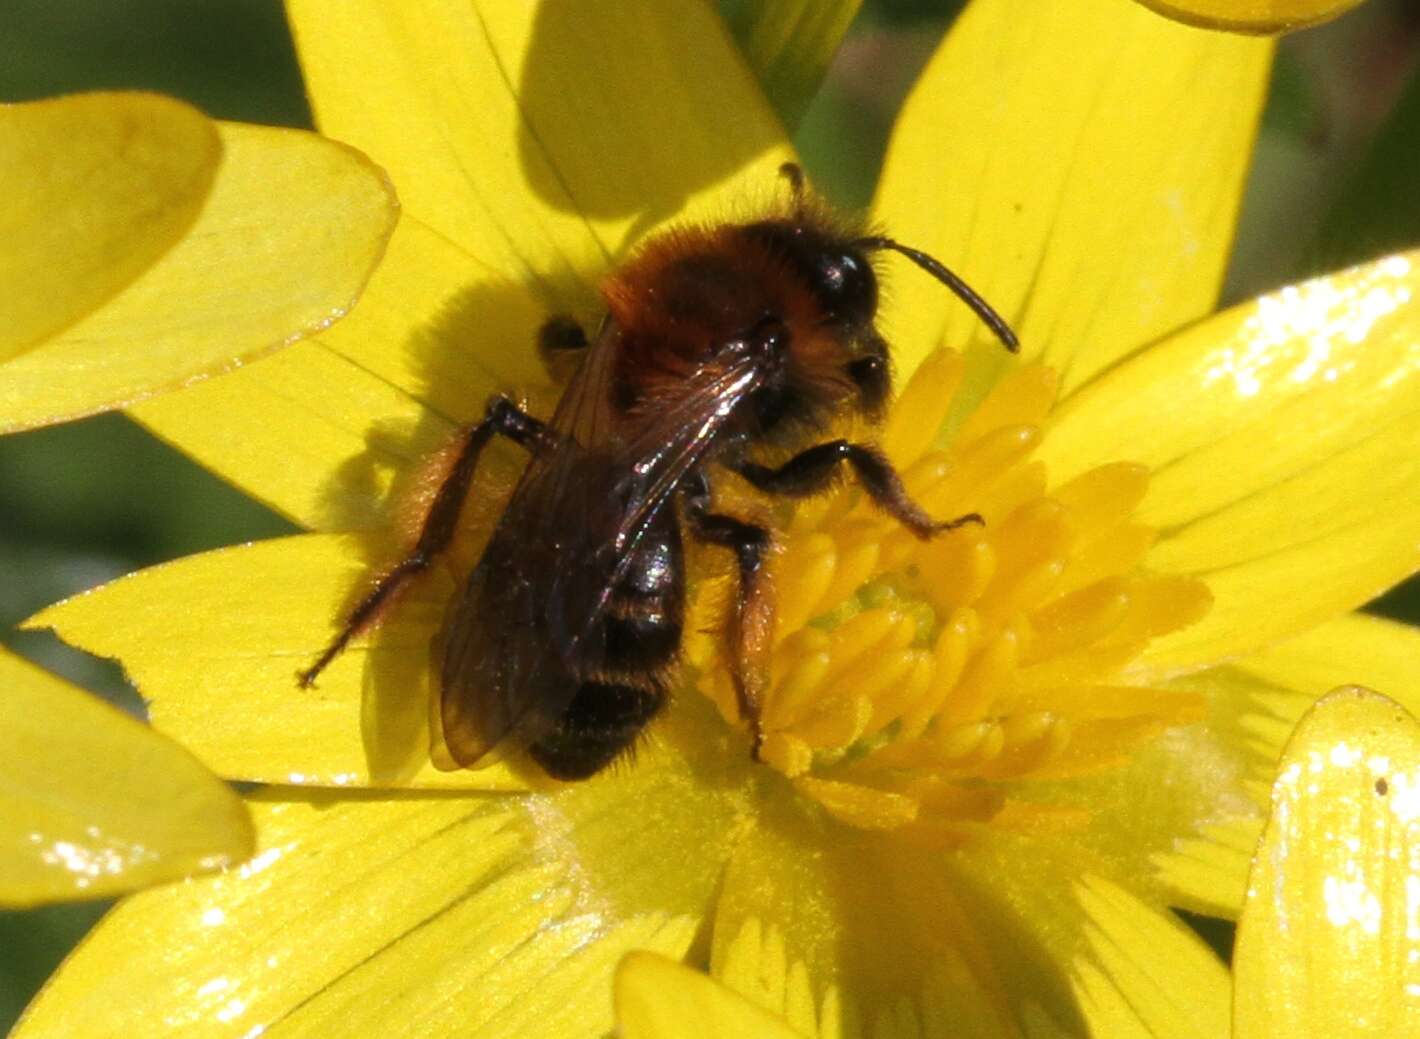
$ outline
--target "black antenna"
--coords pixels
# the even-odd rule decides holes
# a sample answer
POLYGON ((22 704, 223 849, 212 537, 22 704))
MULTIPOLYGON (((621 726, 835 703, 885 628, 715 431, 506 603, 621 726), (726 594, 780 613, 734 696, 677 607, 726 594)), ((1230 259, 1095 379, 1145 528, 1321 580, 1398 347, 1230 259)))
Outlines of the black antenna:
POLYGON ((1005 320, 980 296, 957 275, 939 261, 927 254, 886 237, 874 236, 856 240, 853 245, 867 250, 890 249, 903 255, 952 290, 992 331, 1011 352, 1019 352, 1019 342, 1015 334, 1005 320))
POLYGON ((804 172, 798 163, 792 161, 781 164, 778 171, 780 176, 785 179, 788 183, 793 200, 795 212, 801 214, 804 208, 805 180, 804 172))

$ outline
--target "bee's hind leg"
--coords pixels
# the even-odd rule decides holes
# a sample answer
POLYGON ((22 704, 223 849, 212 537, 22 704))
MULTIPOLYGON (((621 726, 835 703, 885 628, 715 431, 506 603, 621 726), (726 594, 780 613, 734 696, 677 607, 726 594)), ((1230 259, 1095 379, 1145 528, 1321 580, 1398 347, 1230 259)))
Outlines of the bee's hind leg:
POLYGON ((544 424, 521 410, 507 397, 500 395, 490 398, 483 420, 468 429, 453 468, 440 487, 423 523, 414 549, 381 578, 350 614, 340 632, 310 667, 298 672, 298 685, 303 688, 311 688, 315 679, 344 649, 352 637, 373 621, 387 602, 414 577, 425 570, 450 544, 483 447, 495 434, 506 437, 535 453, 545 448, 549 435, 544 424))
POLYGON ((766 559, 773 546, 773 537, 768 528, 727 515, 711 512, 711 492, 708 480, 702 472, 689 476, 682 486, 685 518, 693 534, 704 542, 732 549, 738 558, 738 593, 728 632, 732 675, 741 716, 752 726, 752 754, 758 761, 764 736, 761 726, 761 717, 768 678, 774 626, 774 606, 766 559))

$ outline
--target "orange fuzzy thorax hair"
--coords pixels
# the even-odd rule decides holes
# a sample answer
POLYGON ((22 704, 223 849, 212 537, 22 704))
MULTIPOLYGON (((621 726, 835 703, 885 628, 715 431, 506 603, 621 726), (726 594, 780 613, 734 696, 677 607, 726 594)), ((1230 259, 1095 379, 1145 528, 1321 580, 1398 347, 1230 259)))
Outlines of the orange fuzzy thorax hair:
POLYGON ((635 389, 637 401, 674 401, 676 387, 723 344, 751 330, 766 315, 778 316, 789 331, 791 376, 804 392, 827 403, 846 397, 854 389, 842 371, 850 356, 841 337, 823 329, 823 312, 812 290, 781 256, 743 233, 742 226, 730 224, 709 227, 684 227, 651 238, 630 261, 607 278, 601 290, 619 338, 618 378, 635 389))

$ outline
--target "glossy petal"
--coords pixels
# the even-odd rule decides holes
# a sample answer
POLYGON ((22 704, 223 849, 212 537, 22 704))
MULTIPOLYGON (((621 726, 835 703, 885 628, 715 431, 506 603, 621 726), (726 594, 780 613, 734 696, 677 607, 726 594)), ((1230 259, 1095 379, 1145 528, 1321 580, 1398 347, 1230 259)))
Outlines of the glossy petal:
POLYGON ((0 431, 22 429, 127 404, 237 365, 332 324, 352 306, 382 253, 396 216, 396 204, 385 176, 354 150, 305 132, 229 124, 220 127, 225 155, 207 203, 190 231, 152 267, 100 309, 0 369, 0 431))
MULTIPOLYGON (((581 810, 550 798, 535 803, 499 796, 365 798, 322 794, 305 801, 280 799, 280 791, 253 797, 261 852, 249 864, 221 875, 138 895, 117 907, 69 959, 25 1016, 15 1036, 125 1035, 203 1037, 379 1036, 383 1037, 602 1036, 612 1025, 611 978, 615 964, 633 948, 682 956, 696 929, 684 894, 657 900, 684 882, 683 876, 657 878, 675 859, 664 846, 649 860, 642 840, 626 841, 618 816, 632 807, 604 799, 594 805, 589 783, 571 793, 581 810), (618 900, 615 893, 622 877, 645 894, 633 907, 618 900)), ((656 806, 644 780, 630 795, 656 806)), ((695 899, 707 898, 710 882, 701 871, 695 899)))
POLYGON ((222 153, 216 126, 196 109, 165 96, 137 93, 95 93, 0 107, 0 196, 7 200, 0 216, 0 286, 0 362, 82 318, 126 286, 169 249, 193 222, 211 186, 222 153))
POLYGON ((1151 643, 1144 663, 1160 670, 1182 669, 1248 652, 1356 607, 1420 567, 1420 381, 1420 309, 1412 302, 1420 285, 1420 254, 1404 254, 1281 290, 1192 327, 1113 368, 1061 407, 1040 453, 1057 480, 1121 454, 1155 469, 1139 517, 1165 532, 1146 559, 1155 570, 1203 577, 1215 598, 1204 621, 1151 643))
POLYGON ((14 656, 0 651, 0 905, 15 907, 66 899, 105 897, 235 863, 251 854, 253 835, 246 807, 226 785, 202 768, 185 750, 114 708, 14 656))
POLYGON ((504 768, 439 772, 429 762, 430 647, 454 588, 442 571, 413 588, 372 636, 359 639, 308 691, 297 687, 296 672, 316 657, 367 582, 372 559, 381 550, 348 537, 306 535, 219 550, 138 572, 43 611, 27 623, 52 628, 68 641, 99 655, 117 657, 148 702, 153 725, 182 742, 218 773, 243 780, 324 785, 385 785, 507 789, 524 785, 504 768))
POLYGON ((1239 927, 1234 960, 1238 993, 1233 1033, 1238 1039, 1388 1037, 1420 1034, 1420 936, 1416 927, 1417 876, 1420 872, 1420 724, 1398 705, 1357 686, 1329 694, 1305 717, 1287 747, 1273 791, 1271 813, 1249 882, 1249 897, 1239 927))
POLYGON ((311 529, 346 530, 389 524, 390 489, 448 442, 457 425, 478 417, 493 390, 513 391, 546 382, 533 345, 546 312, 527 289, 497 277, 462 250, 406 213, 393 234, 385 257, 350 316, 310 340, 246 370, 141 405, 132 412, 147 427, 256 498, 311 529))
MULTIPOLYGON (((905 105, 891 143, 873 214, 889 233, 934 255, 959 273, 1016 326, 1025 354, 1059 368, 1066 395, 1130 350, 1212 310, 1223 274, 1269 68, 1270 43, 1193 31, 1116 0, 1038 0, 1025 19, 1014 0, 975 0, 960 17, 905 105)), ((932 280, 893 260, 891 340, 904 373, 938 345, 989 344, 977 359, 983 380, 1007 361, 970 311, 932 280)))
POLYGON ((1202 27, 1248 33, 1281 33, 1328 21, 1359 5, 1363 0, 1139 0, 1146 6, 1167 17, 1202 27))
POLYGON ((789 127, 796 126, 818 90, 843 39, 860 8, 860 0, 751 0, 734 6, 728 14, 731 27, 751 67, 776 111, 789 127))
POLYGON ((614 0, 539 5, 433 0, 392 5, 373 0, 298 0, 287 8, 318 123, 324 132, 361 148, 390 169, 410 213, 513 280, 539 284, 550 306, 587 306, 590 280, 641 231, 685 209, 723 219, 725 206, 720 193, 731 180, 750 185, 756 199, 773 197, 776 165, 789 155, 782 131, 713 8, 690 0, 632 7, 614 0))
POLYGON ((804 1034, 793 1030, 784 1022, 701 973, 665 957, 647 953, 631 953, 618 965, 615 983, 617 1034, 624 1039, 718 1039, 729 1036, 762 1037, 766 1039, 793 1039, 804 1034))

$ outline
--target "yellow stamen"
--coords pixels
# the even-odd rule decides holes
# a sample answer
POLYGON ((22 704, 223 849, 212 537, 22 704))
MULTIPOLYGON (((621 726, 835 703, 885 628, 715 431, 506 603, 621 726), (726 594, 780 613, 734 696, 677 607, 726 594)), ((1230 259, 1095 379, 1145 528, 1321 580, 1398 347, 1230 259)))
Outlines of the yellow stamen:
MULTIPOLYGON (((779 596, 772 664, 762 716, 762 763, 792 779, 796 789, 842 822, 865 828, 995 822, 1012 826, 1078 825, 1079 817, 1012 798, 1009 784, 1020 779, 1069 777, 1116 766, 1168 728, 1198 719, 1198 698, 1142 684, 1129 669, 1149 640, 1193 623, 1208 610, 1211 596, 1199 580, 1150 574, 1139 567, 1156 535, 1133 515, 1148 488, 1148 469, 1127 461, 1100 466, 1052 489, 1044 465, 1031 456, 1046 433, 1056 390, 1055 373, 1041 365, 1025 366, 1001 381, 943 445, 941 439, 965 368, 960 354, 942 351, 927 360, 902 393, 880 440, 915 501, 942 519, 977 512, 985 519, 923 542, 888 517, 851 483, 796 510, 785 526, 774 567, 779 596)), ((691 647, 706 692, 733 724, 741 723, 721 642, 707 639, 691 647)))

